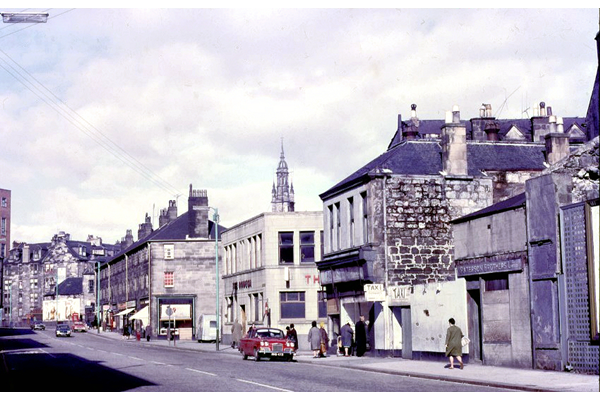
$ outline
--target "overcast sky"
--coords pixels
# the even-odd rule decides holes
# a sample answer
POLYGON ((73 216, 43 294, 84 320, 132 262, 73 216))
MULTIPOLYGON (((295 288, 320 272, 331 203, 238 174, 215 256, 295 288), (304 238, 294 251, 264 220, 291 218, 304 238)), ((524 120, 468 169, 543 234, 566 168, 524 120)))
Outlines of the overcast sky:
MULTIPOLYGON (((491 103, 497 118, 521 118, 533 104, 544 100, 559 117, 585 116, 597 68, 595 36, 599 28, 599 9, 307 9, 50 9, 47 24, 0 24, 0 73, 1 127, 0 188, 12 190, 12 241, 47 242, 59 231, 69 232, 74 240, 85 240, 89 234, 102 237, 106 243, 115 243, 131 228, 135 238, 146 213, 155 215, 179 194, 179 215, 186 211, 189 185, 208 191, 210 205, 219 209, 222 224, 228 227, 270 209, 271 192, 282 142, 296 193, 296 210, 322 210, 319 195, 384 151, 397 128, 398 113, 407 119, 413 102, 421 119, 443 119, 446 111, 459 104, 463 120, 475 117, 482 103, 491 103)), ((5 7, 4 12, 25 10, 5 7)))

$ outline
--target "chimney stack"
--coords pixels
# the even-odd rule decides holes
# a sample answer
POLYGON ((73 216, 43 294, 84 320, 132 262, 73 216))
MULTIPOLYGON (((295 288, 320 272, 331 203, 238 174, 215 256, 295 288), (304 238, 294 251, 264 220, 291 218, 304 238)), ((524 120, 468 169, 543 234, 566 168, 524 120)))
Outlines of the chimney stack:
POLYGON ((495 121, 490 121, 485 124, 485 130, 486 136, 488 141, 498 141, 499 139, 498 132, 499 134, 500 127, 499 123, 495 121))
POLYGON ((492 115, 492 108, 490 104, 483 103, 479 110, 479 118, 474 118, 470 120, 472 133, 470 139, 474 140, 483 141, 488 140, 485 129, 487 124, 491 121, 494 121, 495 119, 492 115))
POLYGON ((138 234, 138 241, 146 237, 152 233, 153 229, 151 219, 151 217, 146 212, 145 218, 145 222, 139 225, 138 234))
POLYGON ((170 199, 168 208, 160 210, 159 221, 159 228, 160 228, 169 223, 173 221, 177 218, 177 207, 176 202, 175 200, 171 200, 170 199))
POLYGON ((545 136, 546 160, 550 165, 552 165, 565 158, 570 154, 569 143, 569 135, 564 132, 563 121, 561 117, 551 116, 549 118, 549 133, 545 136))
POLYGON ((467 164, 467 155, 466 128, 465 124, 460 122, 460 112, 458 106, 454 106, 452 112, 446 112, 446 122, 442 129, 442 136, 441 140, 442 152, 442 164, 443 170, 447 175, 456 176, 467 175, 468 171, 467 164))
POLYGON ((188 237, 193 238, 208 238, 209 233, 208 228, 209 228, 208 217, 209 211, 207 191, 205 190, 193 190, 191 183, 188 200, 188 237))
POLYGON ((134 243, 133 239, 132 230, 128 229, 127 231, 126 229, 126 235, 121 241, 121 250, 123 250, 127 248, 133 244, 134 243))
MULTIPOLYGON (((532 133, 532 138, 533 142, 542 142, 547 134, 549 133, 549 116, 548 116, 545 102, 539 102, 539 114, 538 112, 538 108, 535 109, 534 115, 531 119, 532 133)), ((551 108, 549 108, 549 109, 551 113, 551 108)))

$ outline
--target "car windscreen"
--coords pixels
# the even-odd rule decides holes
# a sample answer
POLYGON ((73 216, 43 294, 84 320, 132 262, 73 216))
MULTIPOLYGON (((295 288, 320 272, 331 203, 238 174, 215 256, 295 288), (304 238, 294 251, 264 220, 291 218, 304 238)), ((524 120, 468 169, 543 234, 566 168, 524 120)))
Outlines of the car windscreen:
POLYGON ((284 338, 283 333, 282 331, 268 330, 258 330, 257 332, 257 336, 263 338, 284 338))

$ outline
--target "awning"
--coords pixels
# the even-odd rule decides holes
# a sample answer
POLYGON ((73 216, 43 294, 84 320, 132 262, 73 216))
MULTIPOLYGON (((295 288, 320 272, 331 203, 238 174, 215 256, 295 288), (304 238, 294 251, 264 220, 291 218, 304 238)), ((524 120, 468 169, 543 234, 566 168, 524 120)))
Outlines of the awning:
POLYGON ((148 326, 149 314, 149 307, 147 306, 134 314, 130 317, 131 320, 136 319, 141 320, 144 326, 148 326))
POLYGON ((116 314, 115 315, 115 316, 119 316, 126 315, 134 311, 134 308, 128 308, 130 309, 126 309, 116 314))

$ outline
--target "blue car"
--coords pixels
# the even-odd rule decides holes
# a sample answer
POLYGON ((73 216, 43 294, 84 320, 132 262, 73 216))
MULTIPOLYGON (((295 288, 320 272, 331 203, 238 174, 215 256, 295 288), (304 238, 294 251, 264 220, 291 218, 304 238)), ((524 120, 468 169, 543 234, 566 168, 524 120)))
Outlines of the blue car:
POLYGON ((60 324, 56 326, 56 337, 63 336, 71 337, 71 329, 69 325, 65 324, 60 324))

